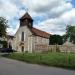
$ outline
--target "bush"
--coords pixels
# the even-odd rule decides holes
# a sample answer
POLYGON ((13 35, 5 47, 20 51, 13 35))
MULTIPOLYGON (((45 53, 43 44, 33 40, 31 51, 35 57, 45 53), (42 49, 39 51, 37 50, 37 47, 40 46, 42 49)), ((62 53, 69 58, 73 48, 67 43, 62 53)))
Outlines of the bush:
POLYGON ((0 41, 0 42, 3 46, 3 48, 7 48, 7 41, 0 41))
POLYGON ((3 47, 6 48, 7 48, 7 41, 3 41, 3 47))

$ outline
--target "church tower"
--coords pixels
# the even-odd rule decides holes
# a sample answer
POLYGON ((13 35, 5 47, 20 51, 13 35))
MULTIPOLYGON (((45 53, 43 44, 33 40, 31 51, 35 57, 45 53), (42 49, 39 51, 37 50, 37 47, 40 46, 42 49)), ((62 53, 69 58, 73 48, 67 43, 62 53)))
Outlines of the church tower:
POLYGON ((49 45, 49 40, 50 34, 49 34, 45 32, 40 30, 33 27, 33 19, 32 18, 28 13, 27 11, 20 19, 20 26, 17 31, 14 37, 15 37, 13 40, 12 49, 13 49, 19 52, 30 52, 28 53, 37 52, 41 52, 41 50, 46 51, 48 50, 48 46, 46 45, 49 45), (39 40, 41 41, 36 41, 39 40))
POLYGON ((33 27, 33 19, 32 18, 28 13, 27 11, 24 15, 24 17, 23 15, 20 19, 20 27, 23 26, 27 25, 30 29, 31 28, 33 27))

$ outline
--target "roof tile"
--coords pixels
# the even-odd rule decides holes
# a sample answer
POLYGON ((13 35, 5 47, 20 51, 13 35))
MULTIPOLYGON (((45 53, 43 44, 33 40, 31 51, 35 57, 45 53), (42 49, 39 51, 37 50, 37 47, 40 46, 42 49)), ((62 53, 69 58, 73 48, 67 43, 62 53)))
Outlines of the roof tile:
POLYGON ((41 37, 48 38, 50 37, 50 34, 48 33, 35 28, 32 28, 32 32, 36 35, 41 37))

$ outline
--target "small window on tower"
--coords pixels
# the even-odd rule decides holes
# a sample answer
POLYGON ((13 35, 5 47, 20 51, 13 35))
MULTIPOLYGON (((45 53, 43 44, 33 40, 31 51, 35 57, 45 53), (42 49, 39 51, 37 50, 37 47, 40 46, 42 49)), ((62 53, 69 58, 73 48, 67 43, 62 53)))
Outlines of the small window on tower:
POLYGON ((29 26, 31 26, 31 23, 29 23, 29 26))
POLYGON ((27 18, 26 21, 25 19, 26 23, 28 22, 27 18))

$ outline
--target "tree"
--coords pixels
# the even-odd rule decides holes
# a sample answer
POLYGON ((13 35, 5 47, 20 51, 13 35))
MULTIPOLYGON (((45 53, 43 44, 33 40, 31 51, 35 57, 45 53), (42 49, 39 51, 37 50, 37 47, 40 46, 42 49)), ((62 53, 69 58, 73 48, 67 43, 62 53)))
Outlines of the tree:
POLYGON ((67 40, 69 36, 70 35, 65 34, 61 37, 63 38, 63 42, 64 44, 67 40))
POLYGON ((53 45, 57 45, 55 44, 62 45, 63 43, 63 41, 62 36, 58 35, 51 35, 50 38, 50 44, 53 45))
POLYGON ((0 18, 0 37, 6 37, 6 30, 8 26, 7 24, 7 20, 5 18, 1 17, 0 18))
MULTIPOLYGON (((66 34, 65 35, 66 39, 70 38, 70 42, 74 43, 75 45, 75 26, 72 26, 70 25, 66 27, 66 34), (67 37, 66 38, 66 36, 67 36, 67 37)), ((64 37, 64 39, 65 39, 65 38, 64 37)))
POLYGON ((5 18, 1 17, 0 18, 0 44, 2 44, 4 49, 5 48, 7 47, 7 41, 3 40, 4 37, 6 37, 6 33, 7 35, 6 30, 8 26, 7 24, 7 20, 5 18))

